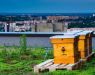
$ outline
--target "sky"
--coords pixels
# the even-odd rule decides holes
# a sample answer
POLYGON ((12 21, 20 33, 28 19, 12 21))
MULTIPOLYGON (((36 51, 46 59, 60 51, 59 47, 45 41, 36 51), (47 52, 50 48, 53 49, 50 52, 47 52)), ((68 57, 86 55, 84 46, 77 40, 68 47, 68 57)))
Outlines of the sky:
POLYGON ((0 13, 91 13, 95 12, 95 0, 0 0, 0 13))

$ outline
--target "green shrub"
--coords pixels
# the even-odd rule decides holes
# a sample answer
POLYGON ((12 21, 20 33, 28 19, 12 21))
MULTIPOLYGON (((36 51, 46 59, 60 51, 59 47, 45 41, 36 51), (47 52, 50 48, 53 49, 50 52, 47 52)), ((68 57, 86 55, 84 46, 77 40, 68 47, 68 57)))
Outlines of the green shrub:
POLYGON ((27 46, 26 39, 26 35, 22 35, 20 38, 20 45, 21 53, 26 53, 27 46))

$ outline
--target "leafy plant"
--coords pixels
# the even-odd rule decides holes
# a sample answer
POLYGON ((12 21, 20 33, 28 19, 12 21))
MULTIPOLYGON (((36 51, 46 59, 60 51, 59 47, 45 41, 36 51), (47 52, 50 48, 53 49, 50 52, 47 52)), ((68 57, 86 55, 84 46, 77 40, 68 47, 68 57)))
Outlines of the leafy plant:
POLYGON ((20 38, 20 44, 21 52, 24 53, 26 52, 27 47, 26 43, 27 45, 26 40, 26 35, 22 35, 20 38))

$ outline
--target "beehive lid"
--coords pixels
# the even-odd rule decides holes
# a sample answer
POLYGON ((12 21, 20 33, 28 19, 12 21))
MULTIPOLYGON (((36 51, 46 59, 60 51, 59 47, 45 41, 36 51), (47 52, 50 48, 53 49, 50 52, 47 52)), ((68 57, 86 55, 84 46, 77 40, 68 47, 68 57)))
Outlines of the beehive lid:
POLYGON ((82 31, 84 32, 76 33, 79 35, 86 35, 90 32, 82 31))
POLYGON ((68 32, 64 33, 64 35, 75 35, 77 33, 75 32, 68 32))
POLYGON ((79 35, 58 35, 50 37, 50 39, 53 38, 74 38, 78 36, 79 35))
POLYGON ((79 33, 77 32, 82 32, 84 30, 75 30, 71 31, 66 31, 69 32, 74 32, 79 33))
POLYGON ((83 30, 75 30, 71 32, 77 33, 82 32, 83 32, 83 30))
POLYGON ((66 35, 76 35, 78 33, 82 32, 82 30, 77 30, 79 31, 75 30, 73 31, 69 31, 63 34, 66 35))
POLYGON ((83 32, 91 33, 94 31, 85 31, 83 32))

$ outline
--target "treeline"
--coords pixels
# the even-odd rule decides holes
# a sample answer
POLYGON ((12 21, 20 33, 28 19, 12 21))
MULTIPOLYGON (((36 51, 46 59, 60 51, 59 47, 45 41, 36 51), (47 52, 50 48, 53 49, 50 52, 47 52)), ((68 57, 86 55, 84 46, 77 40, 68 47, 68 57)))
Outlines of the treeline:
MULTIPOLYGON (((34 19, 39 20, 40 18, 40 16, 33 16, 23 15, 11 16, 4 16, 0 15, 0 21, 4 22, 9 21, 23 21, 36 20, 34 19)), ((42 16, 41 15, 42 19, 46 19, 46 16, 42 16)))
POLYGON ((95 17, 91 16, 93 17, 90 16, 88 17, 81 17, 75 21, 71 22, 68 26, 68 28, 86 28, 95 27, 95 17))
POLYGON ((89 23, 70 23, 68 26, 68 28, 86 28, 95 27, 95 22, 89 22, 91 23, 87 22, 89 23))
POLYGON ((4 22, 9 21, 22 21, 26 20, 26 21, 31 19, 29 18, 31 17, 25 16, 0 16, 0 21, 4 22))

